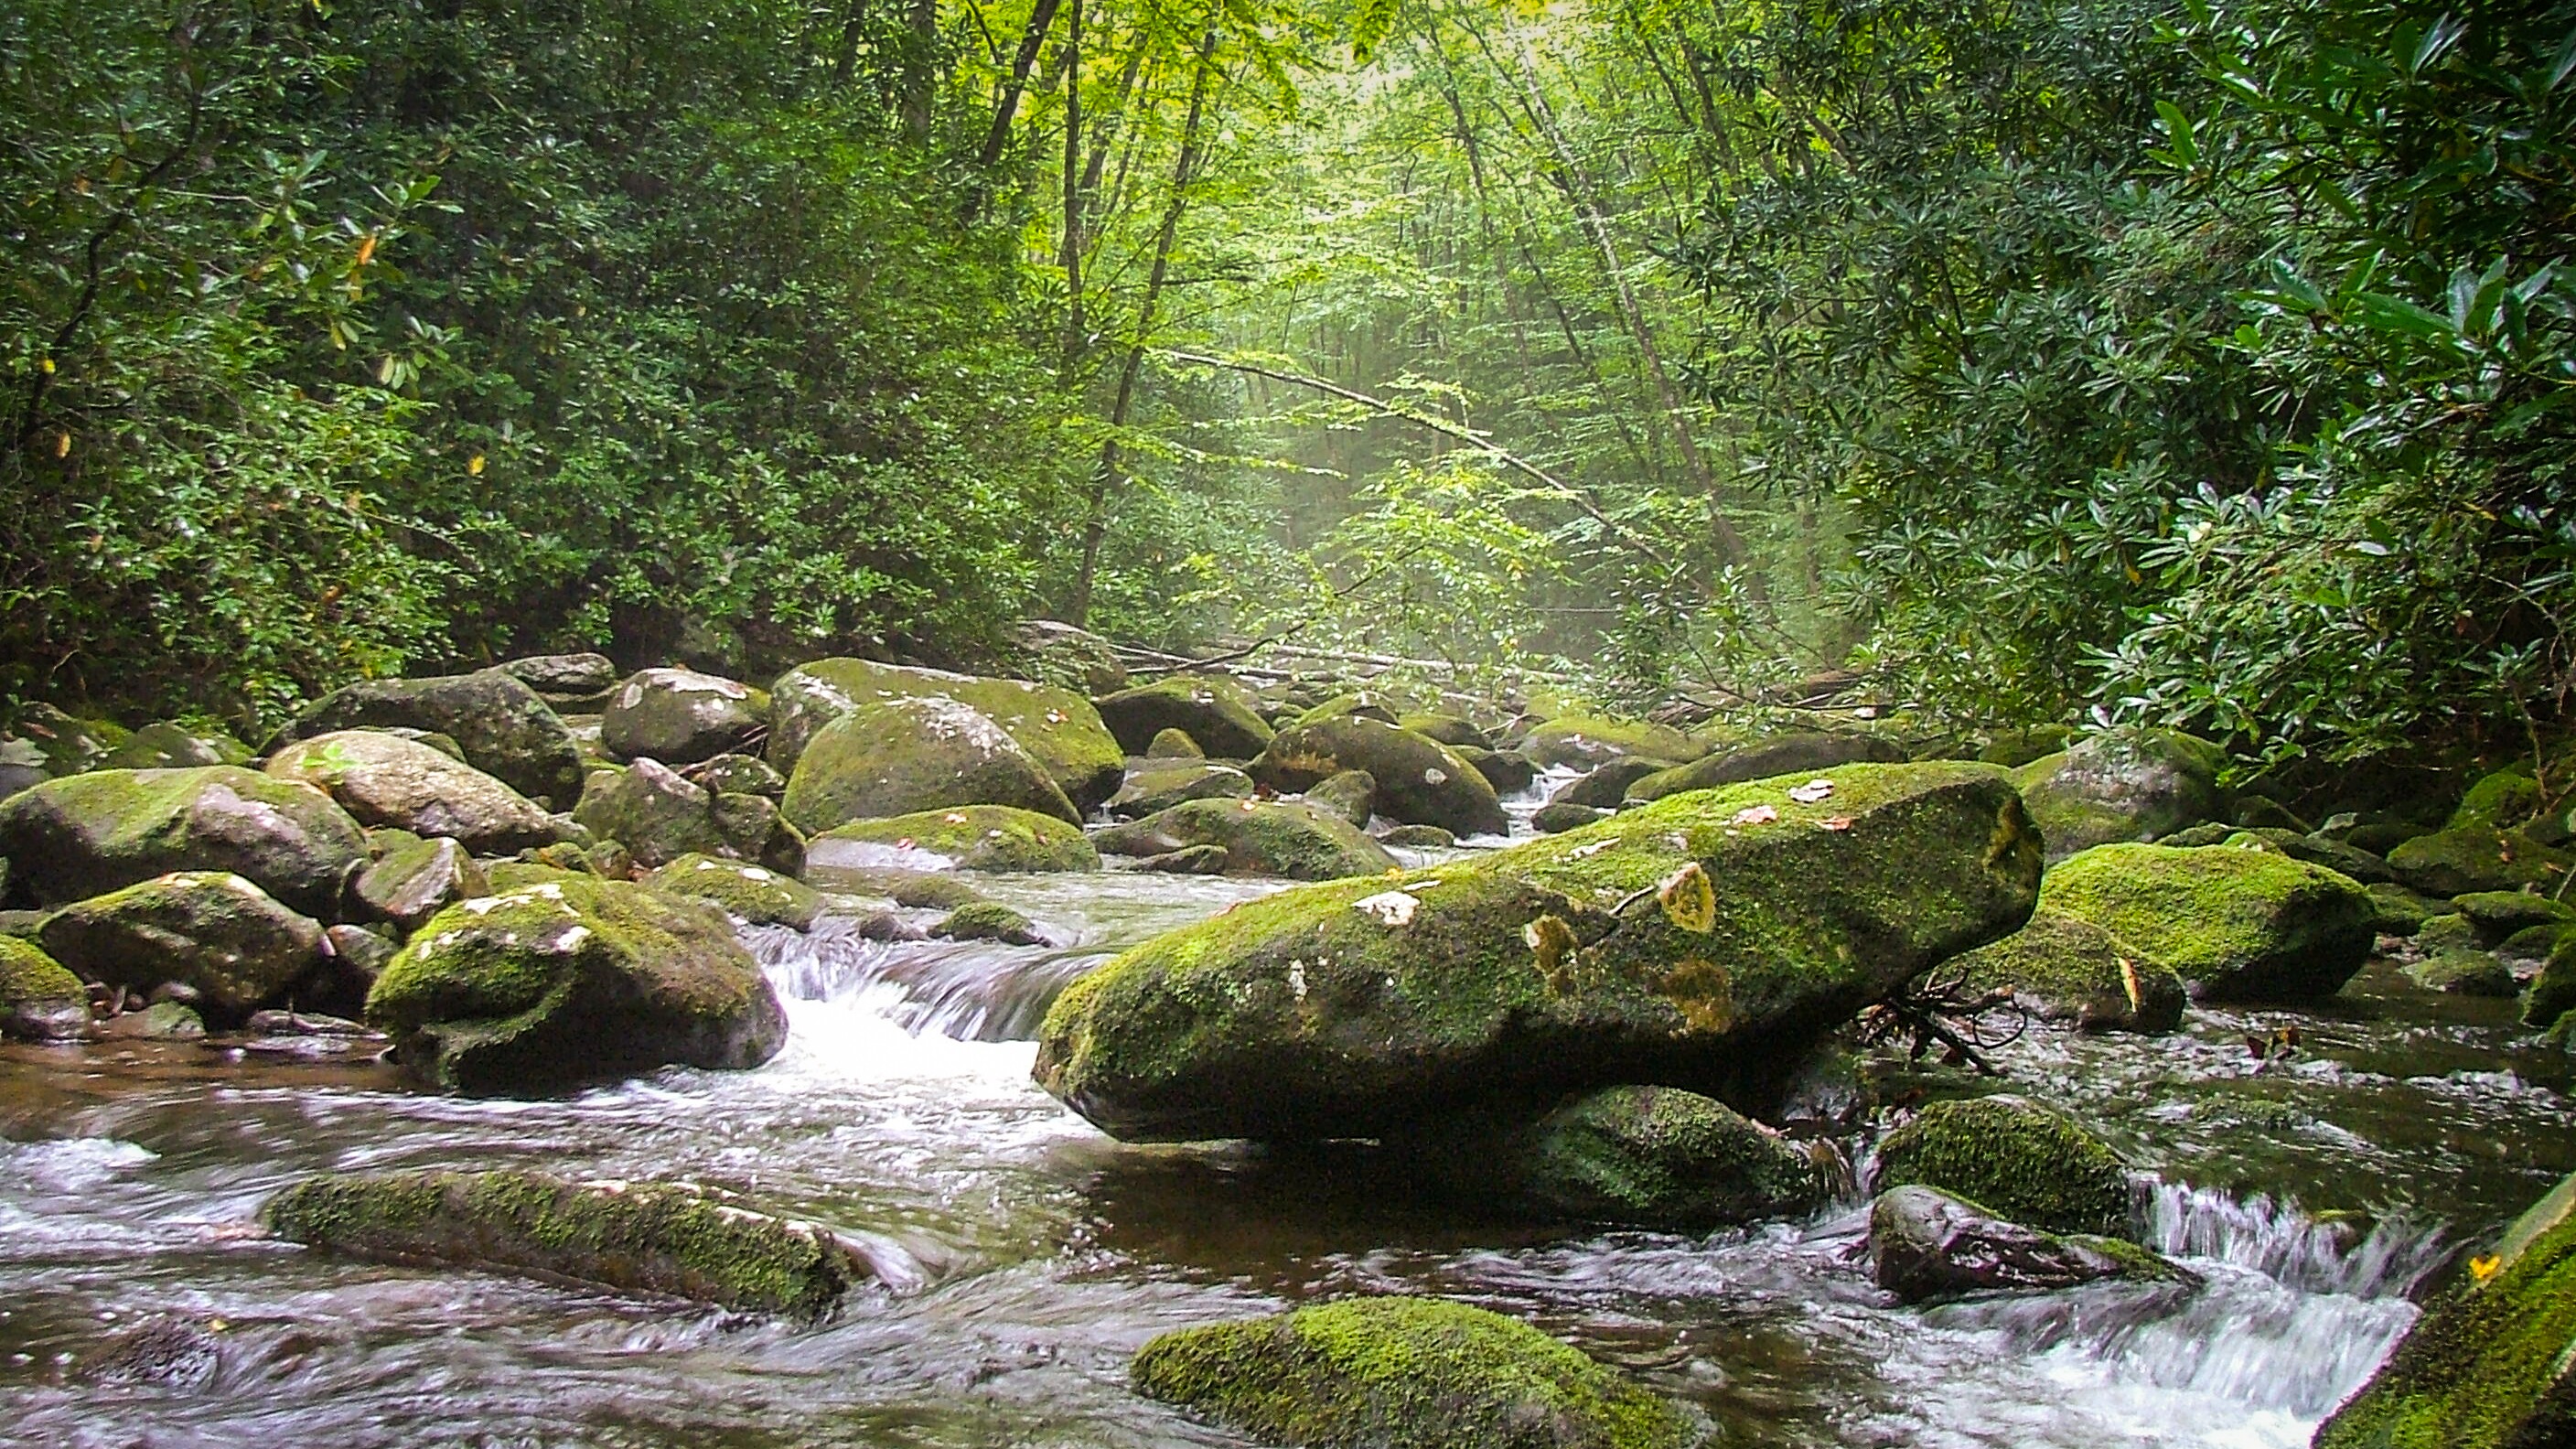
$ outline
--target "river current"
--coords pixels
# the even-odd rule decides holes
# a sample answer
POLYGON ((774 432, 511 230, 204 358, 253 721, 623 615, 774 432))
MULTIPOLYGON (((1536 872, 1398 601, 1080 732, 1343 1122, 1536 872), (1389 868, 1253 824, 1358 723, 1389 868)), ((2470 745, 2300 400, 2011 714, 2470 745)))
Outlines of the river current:
POLYGON ((788 1003, 793 1032, 781 1056, 753 1073, 675 1072, 558 1101, 471 1101, 414 1093, 365 1056, 248 1054, 220 1043, 0 1047, 0 1442, 52 1445, 729 1449, 1087 1449, 1248 1443, 1129 1393, 1126 1358, 1159 1331, 1359 1292, 1430 1292, 1520 1315, 1708 1411, 1725 1446, 1919 1446, 1924 1449, 2286 1448, 2299 1445, 2407 1329, 2418 1296, 2576 1163, 2568 1061, 2513 1025, 2512 1003, 2430 996, 2379 961, 2322 1013, 2199 1011, 2171 1038, 2081 1037, 2037 1029, 2000 1052, 2013 1090, 2078 1111, 2154 1172, 2137 1189, 2143 1235, 2206 1277, 2199 1292, 2108 1287, 1916 1309, 1895 1305, 1854 1258, 1866 1204, 1854 1197, 1809 1220, 1691 1238, 1473 1218, 1410 1192, 1401 1163, 1345 1153, 1113 1143, 1029 1083, 1036 1025, 1055 989, 1112 950, 1278 887, 1274 883, 1113 873, 977 881, 1054 932, 1060 947, 867 942, 844 920, 746 933, 788 1003), (264 1241, 249 1225, 264 1197, 311 1172, 513 1165, 580 1177, 690 1177, 843 1230, 865 1245, 883 1280, 819 1326, 633 1301, 511 1278, 340 1261, 264 1241), (84 1366, 126 1329, 168 1315, 213 1327, 220 1352, 179 1375, 99 1382, 84 1366), (2298 1024, 2301 1053, 2259 1064, 2245 1038, 2298 1024))

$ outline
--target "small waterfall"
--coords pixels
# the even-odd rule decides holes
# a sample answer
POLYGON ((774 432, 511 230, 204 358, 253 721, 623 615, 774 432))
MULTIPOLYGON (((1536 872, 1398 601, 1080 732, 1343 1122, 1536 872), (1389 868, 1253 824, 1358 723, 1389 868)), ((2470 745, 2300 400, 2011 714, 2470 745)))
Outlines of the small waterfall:
POLYGON ((2154 1182, 2149 1190, 2144 1212, 2147 1243, 2170 1256, 2215 1260, 2259 1273, 2295 1291, 2371 1298, 2408 1295, 2450 1255, 2440 1227, 2424 1228, 2399 1215, 2372 1219, 2364 1232, 2350 1220, 2320 1220, 2263 1195, 2246 1200, 2184 1183, 2154 1182))
POLYGON ((1049 1006, 1066 984, 1102 959, 1098 953, 939 940, 883 941, 863 935, 867 917, 826 915, 808 932, 786 927, 748 927, 741 935, 782 995, 804 1000, 837 1001, 883 994, 885 1014, 911 1033, 932 1032, 965 1041, 1026 1041, 1034 1038, 1049 1006))

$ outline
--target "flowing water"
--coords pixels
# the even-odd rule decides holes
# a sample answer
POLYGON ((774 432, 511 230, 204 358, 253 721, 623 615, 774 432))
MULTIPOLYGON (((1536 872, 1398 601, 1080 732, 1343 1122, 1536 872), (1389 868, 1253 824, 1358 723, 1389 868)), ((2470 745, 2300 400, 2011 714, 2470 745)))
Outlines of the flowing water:
POLYGON ((1707 1409, 1727 1446, 2298 1446, 2412 1321, 2417 1293, 2576 1163, 2567 1061, 2515 1031, 2509 1004, 2427 997, 2378 964, 2326 1015, 2196 1013, 2186 1033, 2161 1040, 2033 1033, 2001 1052, 2017 1090, 2078 1109, 2162 1174, 2138 1190, 2146 1236, 2206 1276, 2199 1292, 2113 1287, 1912 1310, 1876 1292, 1852 1256, 1863 1227, 1857 1200, 1808 1221, 1694 1238, 1476 1220, 1420 1203, 1397 1163, 1363 1153, 1116 1145, 1029 1084, 1035 1026, 1055 988, 1108 951, 1275 887, 1258 883, 1111 873, 988 883, 1067 944, 1048 948, 864 941, 845 921, 748 935, 788 1001, 793 1031, 783 1055, 754 1073, 677 1072, 556 1102, 466 1101, 412 1093, 364 1057, 276 1058, 179 1043, 0 1050, 0 1440, 48 1445, 617 1446, 1114 1446, 1243 1444, 1127 1392, 1126 1357, 1158 1331, 1354 1292, 1436 1292, 1522 1316, 1707 1409), (505 1165, 583 1176, 698 1178, 843 1229, 863 1243, 885 1279, 819 1327, 629 1301, 507 1278, 336 1261, 263 1241, 245 1227, 266 1195, 313 1171, 505 1165), (150 1382, 96 1382, 83 1366, 122 1331, 165 1314, 219 1326, 216 1356, 150 1382), (2259 1068, 2243 1039, 2298 1021, 2303 1054, 2259 1068))

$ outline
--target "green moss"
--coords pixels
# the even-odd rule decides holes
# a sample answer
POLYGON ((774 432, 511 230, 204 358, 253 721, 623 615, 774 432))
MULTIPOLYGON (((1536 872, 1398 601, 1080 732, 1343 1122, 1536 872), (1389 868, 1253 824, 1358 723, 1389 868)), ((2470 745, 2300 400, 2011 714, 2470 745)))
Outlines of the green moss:
POLYGON ((1044 815, 1003 806, 982 805, 851 822, 808 841, 808 860, 815 866, 836 869, 902 864, 913 853, 943 859, 947 868, 997 872, 1093 871, 1100 868, 1099 854, 1078 826, 1044 815))
POLYGON ((233 765, 141 771, 107 770, 45 782, 0 802, 0 854, 13 862, 8 887, 13 898, 44 906, 76 901, 179 870, 228 871, 250 880, 293 908, 322 915, 336 907, 346 874, 366 858, 365 836, 337 804, 311 789, 233 765))
POLYGON ((823 909, 820 894, 797 880, 767 869, 699 854, 682 856, 651 874, 643 882, 647 887, 667 894, 711 902, 736 917, 757 924, 780 924, 802 929, 810 928, 823 909))
POLYGON ((774 687, 776 725, 771 738, 769 763, 791 773, 808 743, 831 721, 864 704, 907 698, 944 697, 966 704, 993 721, 1031 756, 1079 810, 1090 810, 1116 789, 1124 769, 1125 755, 1092 703, 1068 689, 1026 681, 972 676, 838 657, 809 663, 781 678, 774 687))
POLYGON ((1815 1205, 1823 1188, 1809 1155, 1712 1098, 1673 1088, 1622 1086, 1586 1094, 1539 1121, 1511 1168, 1523 1197, 1542 1210, 1626 1225, 1691 1229, 1794 1215, 1815 1205))
POLYGON ((1100 849, 1117 855, 1154 856, 1199 846, 1219 846, 1227 852, 1229 873, 1330 881, 1396 869, 1396 858, 1341 816, 1306 803, 1224 799, 1187 801, 1134 823, 1101 832, 1095 839, 1100 849))
POLYGON ((2424 921, 2414 937, 2417 947, 2428 952, 2481 949, 2482 937, 2474 923, 2462 914, 2452 912, 2433 916, 2424 921))
POLYGON ((2512 892, 2535 886, 2548 893, 2557 890, 2576 858, 2515 833, 2482 826, 2466 826, 2415 837, 2390 849, 2386 861, 2402 883, 2427 894, 2444 897, 2483 892, 2512 892))
POLYGON ((1273 730, 1254 709, 1255 699, 1233 679, 1213 676, 1175 676, 1120 691, 1095 702, 1101 718, 1123 748, 1133 755, 1146 753, 1154 736, 1166 729, 1181 729, 1214 758, 1247 760, 1257 756, 1272 738, 1273 730))
POLYGON ((817 868, 812 874, 815 881, 832 892, 888 899, 904 907, 950 911, 984 900, 974 888, 956 877, 931 872, 889 868, 817 868))
POLYGON ((2440 908, 2437 903, 2403 886, 2392 882, 2369 885, 2366 889, 2372 901, 2375 914, 2374 926, 2380 935, 2413 937, 2440 908))
POLYGON ((797 760, 779 808, 791 823, 811 836, 846 824, 977 805, 1001 805, 1048 815, 1077 826, 1082 815, 1037 759, 996 722, 966 704, 940 695, 862 702, 817 732, 797 760))
POLYGON ((1360 1449, 1667 1449, 1697 1442, 1700 1427, 1684 1411, 1581 1353, 1517 1321, 1464 1305, 1419 1298, 1369 1298, 1312 1306, 1278 1318, 1179 1330, 1151 1341, 1135 1357, 1131 1376, 1139 1393, 1207 1415, 1265 1440, 1289 1445, 1360 1449))
POLYGON ((999 903, 986 901, 961 906, 944 918, 933 930, 934 936, 963 941, 981 940, 1015 944, 1036 944, 1039 940, 1034 923, 1017 910, 999 903))
POLYGON ((2130 844, 2098 846, 2052 868, 2042 888, 2041 909, 2098 925, 2188 982, 2194 993, 2217 999, 2289 999, 2332 994, 2359 969, 2375 942, 2377 909, 2361 886, 2336 872, 2266 851, 2216 847, 2186 849, 2130 844))
POLYGON ((1877 1189, 1920 1183, 1971 1200, 2012 1221, 2054 1232, 2120 1236, 2129 1232, 2130 1194, 2125 1167, 2105 1143, 2066 1117, 2017 1098, 1991 1097, 1933 1103, 1880 1143, 1877 1189))
POLYGON ((2559 941, 2532 980, 2524 1001, 2522 1020, 2526 1025, 2545 1029, 2557 1024, 2571 1011, 2576 1011, 2576 934, 2570 934, 2559 941))
POLYGON ((2465 1284, 2427 1310, 2373 1379, 2317 1431, 2314 1449, 2528 1449, 2576 1443, 2576 1294, 2576 1177, 2570 1177, 2515 1224, 2498 1248, 2493 1276, 2465 1284))
POLYGON ((2175 732, 2151 731, 2093 737, 2015 769, 2012 776, 2046 841, 2050 860, 2061 860, 2103 843, 2155 840, 2225 814, 2226 797, 2215 781, 2224 753, 2209 742, 2175 732))
POLYGON ((581 1184, 520 1172, 436 1172, 372 1177, 328 1176, 309 1179, 269 1200, 261 1215, 272 1232, 296 1242, 370 1258, 513 1270, 625 1291, 684 1298, 741 1309, 811 1318, 827 1313, 850 1287, 870 1276, 865 1263, 842 1241, 817 1228, 749 1212, 699 1189, 682 1184, 581 1184))
POLYGON ((2066 749, 2074 737, 2074 731, 2066 725, 2043 725, 1996 733, 1976 755, 1979 760, 2008 768, 2017 768, 2066 749))
POLYGON ((2545 896, 2522 892, 2490 892, 2465 894, 2452 901, 2452 908, 2475 923, 2486 943, 2492 945, 2523 929, 2576 923, 2576 908, 2545 896))
POLYGON ((2482 950, 2443 950, 2405 968, 2407 976, 2420 987, 2448 994, 2491 997, 2512 997, 2519 987, 2511 970, 2498 958, 2482 950))
POLYGON ((1613 758, 1639 757, 1676 762, 1693 761, 1708 753, 1710 744, 1668 726, 1589 713, 1572 713, 1548 720, 1530 731, 1518 750, 1542 765, 1595 765, 1613 758))
POLYGON ((90 1017, 85 983, 32 942, 0 934, 0 1034, 50 1041, 84 1033, 90 1017))
POLYGON ((2085 1028, 2167 1033, 2180 1025, 2187 1000, 2182 978, 2096 925, 2042 910, 2020 932, 1957 957, 1943 968, 1944 975, 1960 973, 1966 985, 1978 991, 2010 990, 2021 1005, 2046 1018, 2072 1021, 2085 1028))
POLYGON ((2547 803, 2539 784, 2526 768, 2511 768, 2484 775, 2471 786, 2450 818, 2447 828, 2509 829, 2521 825, 2540 813, 2547 803))
POLYGON ((1205 751, 1190 735, 1181 729, 1167 728, 1156 733, 1144 754, 1149 759, 1192 760, 1204 758, 1205 751))

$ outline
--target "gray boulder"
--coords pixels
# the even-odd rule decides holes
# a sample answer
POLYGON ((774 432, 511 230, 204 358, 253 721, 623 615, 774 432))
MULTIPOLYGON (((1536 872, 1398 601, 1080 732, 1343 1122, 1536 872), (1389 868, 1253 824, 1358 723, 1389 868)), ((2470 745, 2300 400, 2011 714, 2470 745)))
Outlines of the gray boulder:
POLYGON ((1346 716, 1317 720, 1310 718, 1278 734, 1250 768, 1256 783, 1285 794, 1305 791, 1346 770, 1366 771, 1375 781, 1374 810, 1400 823, 1439 826, 1459 835, 1504 834, 1509 822, 1489 781, 1453 750, 1429 737, 1364 717, 1346 716))
POLYGON ((1268 744, 1274 731, 1254 710, 1252 696, 1232 679, 1212 677, 1173 677, 1124 690, 1095 700, 1098 715, 1123 749, 1134 754, 1145 754, 1157 733, 1175 728, 1189 735, 1211 758, 1251 760, 1268 744))
POLYGON ((1154 858, 1209 845, 1226 851, 1226 873, 1318 881, 1378 873, 1397 868, 1398 862, 1385 848, 1340 817, 1303 803, 1214 799, 1186 802, 1139 821, 1097 832, 1092 843, 1104 853, 1154 858))
POLYGON ((371 681, 348 686, 318 702, 291 724, 270 747, 343 730, 409 728, 448 736, 463 750, 465 761, 541 804, 556 808, 577 798, 582 784, 582 758, 578 741, 556 712, 521 679, 499 668, 455 676, 371 681))
POLYGON ((811 836, 854 821, 972 805, 1003 805, 1080 823, 1082 816, 1048 772, 1013 736, 975 708, 947 696, 907 696, 861 704, 821 729, 800 754, 783 799, 785 818, 811 836))
POLYGON ((378 731, 354 730, 329 733, 282 746, 268 761, 264 771, 273 778, 307 784, 329 795, 362 825, 403 830, 422 837, 452 837, 476 855, 506 855, 555 843, 564 837, 560 826, 547 812, 497 778, 454 759, 431 746, 378 731))
POLYGON ((352 894, 371 915, 407 933, 450 905, 488 893, 489 885, 482 869, 458 839, 440 837, 397 846, 360 874, 352 894))
POLYGON ((1194 758, 1148 758, 1133 764, 1121 789, 1106 802, 1107 812, 1117 820, 1135 820, 1195 799, 1250 798, 1255 788, 1250 776, 1237 767, 1194 758))
POLYGON ((241 876, 220 872, 178 872, 73 904, 47 918, 38 935, 45 952, 81 977, 144 992, 173 982, 191 992, 191 1003, 213 1018, 236 1020, 280 995, 324 959, 323 925, 284 906, 241 876))
POLYGON ((622 843, 635 863, 652 870, 694 853, 760 864, 793 876, 802 870, 803 837, 785 823, 778 805, 759 795, 711 792, 655 761, 642 758, 623 771, 602 770, 592 775, 573 818, 600 840, 622 843))
POLYGON ((619 760, 650 758, 672 767, 694 764, 737 749, 768 726, 769 696, 734 681, 688 669, 645 669, 627 678, 611 695, 601 721, 600 746, 605 753, 619 760))
POLYGON ((2224 819, 2231 813, 2226 792, 2216 783, 2224 752, 2211 743, 2180 733, 2154 731, 2092 737, 2014 770, 2013 778, 2045 839, 2052 864, 2100 844, 2152 841, 2203 822, 2224 819))
POLYGON ((1885 1191, 1872 1203, 1868 1249, 1873 1277, 1879 1286, 1909 1302, 1927 1302, 1998 1291, 2059 1289, 2107 1279, 2182 1285, 2196 1284, 2198 1278, 2137 1244, 2100 1236, 2050 1234, 1992 1215, 1971 1202, 1931 1187, 1908 1185, 1885 1191))
POLYGON ((326 917, 336 910, 345 881, 367 860, 364 833, 336 803, 318 791, 239 767, 218 766, 176 770, 102 771, 47 782, 0 802, 0 857, 12 862, 7 885, 12 902, 42 907, 88 898, 180 870, 236 873, 296 910, 326 917))

